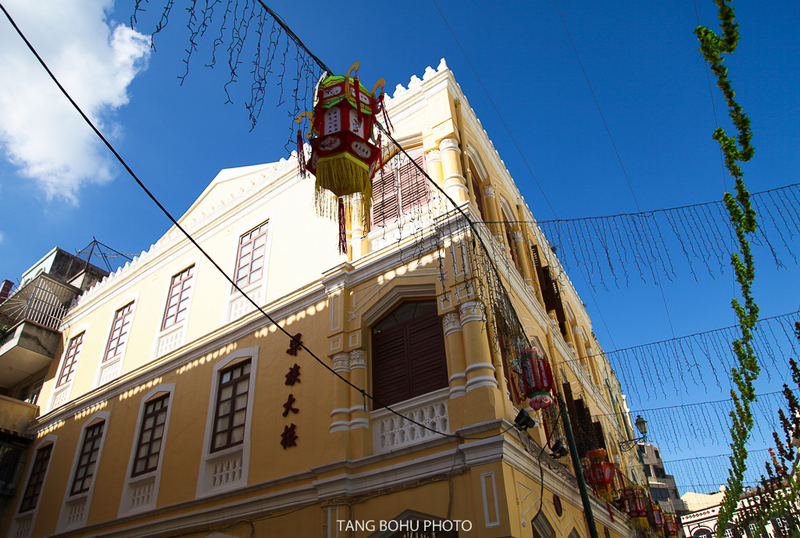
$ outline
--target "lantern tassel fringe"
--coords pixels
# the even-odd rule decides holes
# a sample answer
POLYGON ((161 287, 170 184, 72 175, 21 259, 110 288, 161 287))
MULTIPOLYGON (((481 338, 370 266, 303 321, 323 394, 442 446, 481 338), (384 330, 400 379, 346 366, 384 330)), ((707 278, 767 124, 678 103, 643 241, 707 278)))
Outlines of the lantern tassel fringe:
MULTIPOLYGON (((339 192, 350 194, 357 192, 362 192, 363 215, 368 215, 370 210, 372 195, 372 184, 368 172, 347 159, 337 159, 319 166, 316 173, 315 192, 315 205, 318 215, 334 219, 339 219, 339 204, 336 197, 331 195, 332 190, 339 192)), ((349 209, 351 205, 351 196, 345 196, 344 204, 349 209)))

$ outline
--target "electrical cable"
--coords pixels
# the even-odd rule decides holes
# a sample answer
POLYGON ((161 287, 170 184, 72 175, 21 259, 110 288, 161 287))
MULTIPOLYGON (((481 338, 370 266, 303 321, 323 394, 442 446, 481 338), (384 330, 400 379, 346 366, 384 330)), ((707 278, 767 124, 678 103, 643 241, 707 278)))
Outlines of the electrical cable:
POLYGON ((110 143, 67 92, 19 28, 1 2, 0 8, 16 31, 62 93, 135 181, 150 199, 173 224, 224 277, 256 310, 301 348, 309 353, 311 357, 331 373, 349 386, 368 398, 375 404, 388 410, 395 415, 428 431, 448 438, 471 440, 483 440, 496 436, 480 437, 465 437, 454 434, 448 434, 437 430, 404 415, 381 403, 363 389, 358 387, 343 377, 279 324, 250 297, 242 291, 236 283, 177 221, 144 184, 110 143))

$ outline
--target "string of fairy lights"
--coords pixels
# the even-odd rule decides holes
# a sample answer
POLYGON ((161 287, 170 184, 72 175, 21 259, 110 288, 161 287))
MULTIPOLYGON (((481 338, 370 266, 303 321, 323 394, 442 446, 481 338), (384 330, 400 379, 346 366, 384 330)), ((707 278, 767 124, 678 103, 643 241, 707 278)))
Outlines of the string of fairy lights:
MULTIPOLYGON (((677 244, 689 274, 698 280, 701 269, 713 277, 723 273, 730 257, 731 228, 722 201, 622 215, 528 223, 543 231, 564 269, 584 268, 590 285, 604 289, 631 285, 636 279, 657 285, 660 274, 671 280, 678 277, 678 263, 667 247, 677 244)), ((262 112, 267 87, 272 84, 279 89, 279 104, 291 118, 312 107, 315 84, 327 69, 262 2, 228 0, 201 7, 194 3, 187 9, 190 44, 186 51, 184 81, 199 38, 217 24, 210 66, 216 65, 218 51, 231 70, 225 89, 239 80, 240 55, 249 41, 254 49, 250 100, 245 104, 253 128, 262 112)), ((468 268, 483 285, 474 288, 485 304, 492 305, 492 311, 486 313, 488 330, 496 348, 503 347, 509 356, 530 345, 511 299, 497 274, 499 262, 509 268, 510 260, 483 244, 481 230, 447 208, 448 198, 432 190, 429 204, 400 215, 391 238, 410 259, 418 259, 429 251, 436 254, 442 281, 451 271, 462 284, 469 287, 468 268), (435 234, 424 234, 422 223, 436 222, 435 234)), ((686 393, 694 387, 709 390, 698 357, 707 362, 718 390, 729 384, 727 373, 733 364, 730 343, 736 336, 734 326, 606 353, 624 385, 641 400, 640 385, 647 400, 667 395, 667 389, 686 393)), ((719 401, 647 410, 653 439, 680 447, 699 442, 713 446, 721 445, 718 425, 726 423, 731 402, 719 401)), ((753 202, 763 223, 755 243, 768 249, 776 266, 798 260, 791 246, 800 230, 800 183, 789 186, 753 194, 753 202)), ((800 312, 760 320, 754 345, 766 374, 783 363, 781 350, 797 351, 797 342, 791 334, 791 326, 800 319, 800 312)), ((700 481, 696 485, 721 483, 712 479, 727 469, 720 456, 669 461, 700 481)), ((780 403, 778 393, 768 393, 755 404, 757 432, 767 442, 777 419, 773 411, 780 403)), ((167 2, 153 36, 165 29, 175 2, 167 2)), ((141 0, 137 0, 131 23, 135 23, 141 0)), ((391 142, 386 146, 389 152, 402 151, 391 142)), ((289 146, 293 138, 294 125, 290 123, 289 146)))

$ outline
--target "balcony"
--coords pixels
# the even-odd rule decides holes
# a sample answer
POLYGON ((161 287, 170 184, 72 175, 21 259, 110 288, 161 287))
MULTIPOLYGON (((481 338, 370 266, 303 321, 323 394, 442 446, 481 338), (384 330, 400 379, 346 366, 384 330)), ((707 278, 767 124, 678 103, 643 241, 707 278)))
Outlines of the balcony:
POLYGON ((18 479, 20 462, 24 452, 32 437, 26 433, 30 422, 37 416, 38 406, 0 395, 0 498, 13 495, 18 479))
POLYGON ((55 356, 61 340, 59 329, 73 299, 80 293, 80 289, 56 280, 45 274, 41 274, 19 288, 0 305, 0 322, 8 327, 0 337, 0 387, 10 388, 48 366, 55 356))

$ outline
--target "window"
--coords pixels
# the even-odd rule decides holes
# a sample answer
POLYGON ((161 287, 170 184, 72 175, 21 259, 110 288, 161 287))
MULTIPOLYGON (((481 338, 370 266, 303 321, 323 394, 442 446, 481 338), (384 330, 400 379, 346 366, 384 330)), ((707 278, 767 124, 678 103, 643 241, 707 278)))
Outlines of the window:
POLYGON ((140 475, 157 469, 163 439, 168 407, 169 393, 150 402, 145 405, 144 415, 133 467, 132 476, 140 475))
POLYGON ((485 220, 485 216, 483 194, 480 187, 479 183, 474 176, 472 179, 472 184, 473 192, 475 197, 476 207, 479 213, 479 220, 485 220))
POLYGON ((258 281, 263 277, 266 248, 266 241, 267 237, 268 223, 263 224, 241 236, 237 256, 237 263, 235 273, 235 279, 236 285, 242 288, 258 281))
POLYGON ((242 443, 244 438, 251 365, 250 360, 238 363, 233 367, 223 371, 220 375, 214 419, 214 423, 211 450, 213 452, 242 443))
POLYGON ((665 501, 669 500, 669 493, 668 489, 662 488, 651 487, 650 490, 653 500, 660 501, 665 501))
POLYGON ((165 309, 164 318, 162 324, 162 330, 181 322, 185 319, 188 312, 189 301, 193 285, 194 273, 194 266, 191 266, 172 278, 169 295, 165 309))
POLYGON ((90 488, 101 443, 105 422, 101 422, 90 427, 86 428, 71 490, 71 496, 88 491, 90 488))
POLYGON ((37 451, 27 485, 25 490, 23 496, 19 511, 21 513, 33 510, 36 506, 43 485, 46 472, 52 450, 53 444, 48 444, 37 451))
POLYGON ((18 399, 34 405, 38 405, 38 399, 44 382, 44 378, 42 378, 29 385, 24 387, 20 390, 18 399))
POLYGON ((107 361, 122 354, 123 350, 128 338, 133 311, 133 301, 125 306, 116 311, 115 316, 104 357, 103 362, 107 361))
POLYGON ((205 430, 202 446, 202 453, 196 492, 198 497, 213 495, 247 486, 249 472, 254 398, 257 385, 258 367, 258 347, 237 349, 213 365, 213 382, 209 384, 205 430))
POLYGON ((384 226, 391 223, 402 215, 428 203, 431 197, 429 181, 416 165, 423 168, 423 158, 421 154, 411 161, 403 154, 397 154, 387 165, 381 175, 377 174, 373 181, 372 226, 384 226))
POLYGON ((77 336, 72 338, 69 342, 63 365, 56 386, 59 387, 69 382, 73 379, 79 355, 82 348, 85 332, 83 332, 77 336))
POLYGON ((420 301, 418 302, 404 302, 373 326, 372 333, 373 368, 373 385, 375 393, 375 399, 383 405, 389 405, 431 392, 448 386, 448 381, 443 332, 435 301, 420 301))

